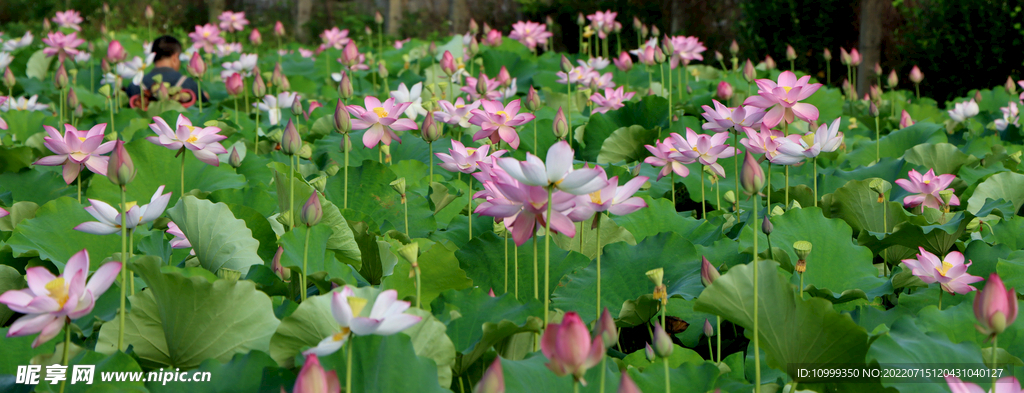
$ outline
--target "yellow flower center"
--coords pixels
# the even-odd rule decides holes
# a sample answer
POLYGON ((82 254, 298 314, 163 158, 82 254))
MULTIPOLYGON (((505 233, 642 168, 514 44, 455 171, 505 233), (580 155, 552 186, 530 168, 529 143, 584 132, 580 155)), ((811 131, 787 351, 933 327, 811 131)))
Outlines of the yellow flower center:
POLYGON ((466 148, 468 155, 474 155, 477 150, 477 148, 466 148))
POLYGON ((460 109, 464 107, 465 106, 461 104, 457 104, 456 103, 455 108, 460 109))
POLYGON ((592 202, 596 204, 602 204, 601 193, 600 191, 596 191, 594 192, 589 194, 591 201, 592 202))
POLYGON ((373 109, 373 111, 378 117, 383 118, 388 117, 389 113, 383 108, 381 107, 377 107, 373 109))
POLYGON ((507 121, 509 117, 509 116, 507 112, 503 111, 499 111, 495 114, 502 115, 506 120, 507 121))
POLYGON ((696 151, 694 152, 698 151, 697 147, 692 147, 692 151, 696 151))
POLYGON ((931 180, 924 180, 923 183, 926 184, 930 184, 931 180))
POLYGON ((349 305, 352 310, 353 316, 359 316, 364 308, 368 301, 369 300, 357 297, 347 297, 349 305))
POLYGON ((87 139, 84 137, 78 137, 79 140, 83 142, 87 139))
POLYGON ((204 32, 203 35, 203 37, 208 37, 210 36, 210 32, 204 32))
POLYGON ((65 279, 62 277, 58 277, 45 285, 50 297, 56 300, 62 309, 69 298, 68 289, 65 284, 65 279))
POLYGON ((793 87, 787 86, 780 86, 786 91, 784 92, 789 93, 792 88, 793 87))
POLYGON ((197 141, 197 137, 193 134, 196 128, 196 127, 189 125, 184 126, 189 129, 190 136, 184 141, 189 143, 193 143, 197 141))
POLYGON ((128 201, 123 205, 124 207, 124 211, 130 210, 133 207, 137 206, 137 201, 128 201))
POLYGON ((953 268, 953 264, 949 263, 944 260, 942 262, 942 268, 940 269, 935 269, 941 274, 939 275, 945 276, 949 269, 953 268))

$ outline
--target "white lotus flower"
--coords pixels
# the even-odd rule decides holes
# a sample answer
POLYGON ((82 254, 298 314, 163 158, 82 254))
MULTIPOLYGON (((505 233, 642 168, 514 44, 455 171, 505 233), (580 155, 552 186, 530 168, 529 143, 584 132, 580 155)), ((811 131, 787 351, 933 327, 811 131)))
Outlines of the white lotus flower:
POLYGON ((332 314, 340 327, 340 331, 325 338, 315 347, 303 352, 303 355, 315 354, 319 356, 326 356, 339 350, 351 334, 363 336, 368 335, 375 335, 386 336, 400 332, 420 322, 422 318, 418 316, 403 313, 411 306, 409 302, 397 300, 397 291, 393 289, 383 291, 377 297, 367 318, 360 316, 368 300, 352 296, 353 292, 352 287, 346 286, 340 291, 332 293, 331 307, 332 314))
POLYGON ((407 88, 405 84, 401 82, 397 91, 391 91, 391 97, 395 99, 395 104, 407 103, 411 103, 404 112, 405 116, 415 121, 419 115, 426 115, 427 111, 423 108, 421 95, 422 91, 422 82, 412 85, 412 88, 407 88))
POLYGON ((281 119, 282 114, 281 109, 286 108, 290 109, 294 103, 294 101, 297 97, 297 93, 291 92, 281 92, 277 96, 271 95, 266 95, 262 102, 252 104, 263 111, 268 112, 270 124, 275 125, 279 124, 281 119))

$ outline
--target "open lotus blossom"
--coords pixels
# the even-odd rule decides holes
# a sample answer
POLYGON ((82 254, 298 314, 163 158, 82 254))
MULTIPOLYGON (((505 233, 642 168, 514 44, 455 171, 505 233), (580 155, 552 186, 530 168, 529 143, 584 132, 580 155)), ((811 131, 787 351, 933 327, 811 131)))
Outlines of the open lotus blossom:
POLYGON ((325 356, 336 352, 347 340, 352 333, 359 336, 372 335, 386 336, 400 332, 413 326, 420 322, 421 317, 404 313, 410 306, 409 302, 397 300, 397 291, 393 289, 385 290, 379 294, 367 316, 362 316, 367 300, 353 296, 353 288, 346 285, 341 291, 336 291, 331 294, 331 312, 340 327, 340 331, 325 338, 315 347, 302 352, 306 356, 313 354, 320 356, 325 356))
POLYGON ((576 312, 567 312, 560 324, 551 323, 546 327, 541 340, 542 353, 549 359, 548 367, 558 376, 572 375, 577 381, 586 386, 584 375, 588 369, 600 363, 601 359, 605 352, 605 347, 601 335, 595 335, 592 341, 588 329, 576 312))
POLYGON ((33 165, 55 166, 63 164, 63 177, 67 184, 72 184, 78 177, 84 166, 94 173, 106 176, 107 172, 109 157, 101 156, 114 150, 115 141, 103 143, 105 129, 108 124, 104 123, 95 126, 88 130, 80 131, 70 124, 65 124, 65 132, 62 136, 57 129, 49 126, 43 126, 48 136, 43 138, 45 146, 56 154, 38 159, 33 165))
POLYGON ((619 70, 623 72, 629 72, 633 66, 633 62, 631 56, 626 52, 621 52, 617 58, 613 58, 612 61, 619 70))
POLYGON ((560 71, 555 74, 560 78, 556 82, 563 84, 572 84, 589 85, 592 79, 599 77, 601 75, 588 65, 582 65, 577 67, 573 67, 568 73, 560 71))
POLYGON ((713 136, 704 134, 698 134, 691 129, 686 128, 686 139, 675 133, 671 134, 669 141, 683 156, 690 160, 696 161, 705 166, 711 167, 715 174, 721 178, 725 177, 724 167, 717 163, 717 159, 731 157, 739 152, 737 149, 729 146, 725 143, 729 137, 729 133, 717 133, 713 136))
POLYGON ((0 70, 6 70, 8 66, 14 59, 12 55, 10 53, 6 52, 0 52, 0 70))
POLYGON ((237 61, 222 63, 223 70, 221 72, 222 79, 226 79, 234 73, 240 74, 244 77, 248 77, 252 76, 252 72, 256 68, 258 60, 258 55, 254 54, 242 54, 237 61))
MULTIPOLYGON (((89 199, 91 206, 84 209, 99 221, 90 221, 77 225, 74 229, 83 232, 99 235, 104 235, 120 233, 121 229, 121 216, 118 210, 106 203, 98 200, 89 199)), ((162 215, 171 197, 171 193, 161 194, 164 189, 162 184, 152 196, 149 204, 139 206, 131 201, 125 219, 127 229, 132 230, 143 224, 153 221, 162 215)))
POLYGON ((592 70, 599 71, 604 69, 611 65, 611 61, 602 57, 596 57, 588 59, 585 63, 583 60, 576 60, 581 66, 585 66, 592 70))
POLYGON ((218 16, 220 30, 221 29, 227 32, 243 31, 249 23, 245 16, 245 12, 239 12, 225 11, 218 16))
POLYGON ((480 126, 482 130, 473 135, 474 140, 489 138, 492 143, 497 144, 499 139, 504 141, 510 145, 512 149, 517 149, 519 145, 519 136, 514 127, 524 124, 534 119, 535 115, 528 113, 519 113, 521 101, 517 99, 504 106, 498 101, 482 100, 481 107, 484 109, 475 109, 470 112, 474 115, 470 118, 470 123, 480 126))
POLYGON ((110 286, 116 278, 122 267, 120 262, 108 262, 96 270, 91 279, 87 279, 90 264, 87 250, 83 249, 68 259, 62 275, 56 277, 44 267, 39 266, 26 268, 26 280, 29 288, 17 290, 9 290, 0 295, 0 303, 7 305, 14 312, 25 314, 10 326, 7 337, 16 337, 39 333, 38 337, 32 343, 33 349, 55 337, 65 325, 68 319, 77 319, 88 315, 93 309, 96 301, 110 286))
POLYGON ((49 32, 43 42, 48 46, 42 50, 48 56, 58 55, 58 62, 62 62, 69 56, 75 56, 79 53, 78 47, 85 43, 85 40, 77 37, 77 33, 73 32, 66 35, 61 32, 49 32))
POLYGON ((638 176, 630 180, 623 186, 619 186, 617 176, 609 178, 605 187, 587 195, 577 196, 575 208, 568 216, 575 221, 582 221, 592 216, 594 212, 608 212, 615 215, 626 215, 647 206, 645 201, 640 197, 633 196, 649 178, 645 176, 638 176))
POLYGON ((217 156, 228 152, 219 142, 228 137, 218 133, 222 130, 217 127, 196 127, 192 125, 191 121, 180 113, 174 130, 161 117, 153 117, 154 123, 149 126, 158 135, 146 137, 147 140, 155 144, 160 145, 172 150, 186 149, 192 151, 196 158, 205 163, 215 166, 219 166, 220 162, 217 156))
POLYGON ((352 40, 348 37, 349 29, 341 30, 336 27, 332 27, 331 29, 323 31, 320 36, 323 42, 324 47, 330 47, 341 50, 352 40))
POLYGON ((298 375, 292 390, 293 393, 338 393, 342 390, 336 371, 325 371, 321 365, 317 355, 312 353, 305 356, 305 360, 303 366, 298 375))
POLYGON ((617 13, 609 10, 607 11, 598 11, 591 15, 587 15, 587 19, 591 21, 591 25, 594 31, 596 31, 601 39, 606 39, 608 34, 613 30, 617 13))
POLYGON ((677 36, 669 38, 673 45, 673 52, 670 59, 670 67, 675 69, 681 61, 685 67, 693 60, 703 60, 701 53, 707 50, 697 37, 691 36, 677 36))
POLYGON ((89 52, 83 51, 78 51, 80 52, 73 57, 75 62, 78 63, 87 63, 91 59, 91 55, 89 52))
POLYGON ((1006 129, 1011 124, 1020 128, 1019 121, 1020 115, 1017 103, 1010 101, 1007 107, 1003 107, 999 109, 1003 113, 1003 117, 994 121, 997 130, 1002 131, 1006 129))
MULTIPOLYGON (((951 174, 935 175, 934 169, 931 169, 923 175, 913 169, 908 173, 909 179, 898 179, 894 182, 899 185, 907 191, 916 195, 905 196, 903 203, 906 208, 911 209, 920 205, 938 209, 942 207, 943 203, 940 192, 944 190, 954 191, 952 188, 947 188, 957 176, 951 174)), ((951 196, 949 206, 957 206, 961 203, 955 194, 951 196)))
MULTIPOLYGON (((458 141, 453 139, 451 142, 453 147, 449 151, 450 154, 434 153, 442 162, 437 165, 451 172, 473 173, 478 169, 481 161, 488 161, 490 145, 484 145, 478 148, 468 147, 468 148, 458 141)), ((492 156, 499 157, 507 151, 498 149, 492 156)))
POLYGON ((967 273, 967 269, 971 266, 971 262, 964 263, 965 259, 962 253, 955 251, 951 252, 940 260, 936 255, 926 251, 923 247, 919 247, 920 253, 916 255, 916 259, 905 259, 901 262, 911 269, 912 273, 924 282, 928 284, 939 282, 942 289, 951 294, 964 294, 977 290, 968 284, 983 281, 982 277, 974 276, 967 273))
POLYGON ((445 100, 440 100, 439 103, 442 111, 435 111, 434 114, 438 120, 445 123, 467 128, 471 125, 470 120, 472 116, 472 110, 476 109, 481 105, 481 101, 477 101, 467 105, 462 97, 458 97, 454 104, 445 100))
POLYGON ((646 158, 644 162, 656 167, 661 167, 657 180, 673 173, 682 177, 686 177, 689 173, 689 169, 684 165, 693 163, 694 159, 685 156, 667 141, 656 141, 655 146, 645 145, 645 148, 654 155, 646 158))
POLYGON ((393 47, 396 49, 401 49, 405 46, 403 45, 407 43, 411 40, 411 38, 407 38, 403 40, 397 40, 393 43, 393 47))
POLYGON ((723 132, 732 129, 738 132, 744 127, 756 127, 765 115, 764 109, 751 106, 741 106, 734 108, 727 107, 716 100, 713 100, 714 109, 706 105, 702 106, 705 112, 701 114, 708 122, 702 125, 702 129, 717 132, 723 132))
MULTIPOLYGON (((597 107, 591 112, 596 113, 605 113, 611 110, 616 110, 624 106, 624 101, 628 101, 633 98, 635 92, 624 93, 624 87, 621 86, 616 89, 606 88, 603 96, 599 93, 594 93, 590 98, 597 107)), ((610 73, 606 75, 611 75, 610 73)))
POLYGON ((482 99, 493 100, 497 100, 501 98, 501 92, 498 90, 501 84, 497 79, 489 79, 486 75, 481 73, 480 78, 466 77, 466 82, 464 86, 460 88, 460 91, 465 92, 469 95, 470 99, 474 101, 482 99), (478 84, 482 81, 484 84, 484 92, 482 95, 478 90, 478 84))
POLYGON ((965 102, 956 103, 952 110, 947 111, 951 119, 958 123, 975 116, 979 114, 979 105, 972 99, 965 102))
POLYGON ((218 27, 212 24, 206 24, 202 26, 197 25, 194 32, 188 34, 189 37, 195 45, 203 48, 206 52, 211 53, 217 52, 218 45, 226 44, 224 38, 220 36, 221 31, 218 27))
POLYGON ((509 38, 517 40, 524 45, 528 47, 531 51, 536 51, 537 45, 545 45, 548 39, 552 37, 552 33, 547 31, 546 25, 530 21, 518 21, 512 25, 512 31, 509 35, 509 38))
POLYGON ((132 81, 133 85, 137 86, 141 85, 147 68, 152 65, 155 56, 151 53, 144 61, 141 57, 135 56, 131 61, 122 62, 117 64, 116 69, 117 75, 124 79, 132 81))
POLYGON ((19 97, 15 99, 9 99, 4 102, 0 102, 0 110, 7 112, 12 110, 23 111, 42 111, 49 108, 48 104, 37 103, 38 95, 33 95, 30 97, 19 97))
POLYGON ((591 193, 600 189, 605 186, 606 180, 599 177, 604 171, 593 168, 583 168, 573 171, 573 162, 574 152, 566 141, 558 141, 548 149, 545 162, 531 153, 527 153, 526 160, 521 162, 513 158, 498 158, 498 165, 512 177, 526 185, 532 186, 553 187, 574 195, 582 195, 591 193))
POLYGON ((838 132, 841 118, 837 118, 829 125, 821 124, 816 132, 809 132, 796 141, 789 138, 778 138, 776 140, 781 142, 777 149, 778 153, 798 157, 806 157, 811 158, 816 157, 822 152, 832 152, 836 150, 841 146, 844 136, 842 132, 838 132))
POLYGON ((31 45, 34 40, 34 37, 30 31, 27 32, 20 38, 11 39, 3 42, 2 46, 0 46, 0 50, 7 52, 13 52, 21 48, 31 45))
POLYGON ((425 116, 427 112, 422 103, 422 99, 421 95, 423 86, 422 81, 413 85, 411 89, 407 87, 404 83, 400 83, 397 91, 391 91, 391 96, 397 104, 409 103, 403 114, 410 119, 415 120, 421 115, 425 116))
MULTIPOLYGON (((526 185, 516 180, 499 166, 488 171, 486 165, 481 165, 482 172, 476 173, 478 180, 483 180, 484 191, 479 192, 473 197, 486 199, 474 211, 479 214, 502 219, 506 227, 510 229, 514 242, 520 247, 538 231, 543 231, 548 220, 548 209, 547 190, 543 187, 526 185), (485 181, 489 171, 493 180, 485 181)), ((552 192, 550 223, 551 232, 573 237, 576 233, 575 226, 568 216, 575 204, 576 196, 562 191, 552 192)), ((498 158, 499 162, 505 158, 498 158)))
POLYGON ((395 131, 418 129, 418 125, 411 119, 399 119, 398 115, 405 111, 411 103, 396 104, 394 98, 390 98, 382 103, 376 97, 368 96, 364 99, 364 107, 353 105, 347 106, 348 112, 353 115, 352 126, 354 130, 367 129, 362 138, 365 148, 371 148, 379 142, 389 146, 391 141, 395 140, 401 143, 401 139, 396 135, 395 131))
POLYGON ((963 381, 951 374, 944 377, 952 393, 1024 393, 1019 382, 1015 377, 1009 376, 1003 377, 995 381, 994 387, 991 391, 987 391, 976 384, 963 381))
POLYGON ((76 31, 81 31, 80 25, 83 21, 83 19, 78 11, 72 10, 62 11, 58 11, 52 21, 60 27, 72 29, 76 31))
POLYGON ((280 123, 282 114, 282 108, 287 109, 291 109, 297 96, 297 93, 291 92, 280 92, 277 96, 271 95, 267 95, 263 98, 263 102, 252 104, 261 110, 267 112, 268 112, 268 117, 271 125, 276 125, 280 123))
POLYGON ((976 327, 982 334, 991 337, 1002 333, 1009 326, 1013 324, 1018 315, 1018 303, 1015 288, 1006 288, 998 274, 991 273, 984 289, 976 295, 973 306, 975 315, 979 323, 976 327))
POLYGON ((788 165, 796 164, 804 159, 801 157, 780 154, 778 147, 783 143, 782 139, 790 139, 790 142, 799 143, 800 135, 792 134, 787 136, 781 131, 768 128, 767 124, 761 123, 759 132, 750 127, 742 127, 747 137, 740 140, 740 143, 747 147, 747 150, 753 154, 764 154, 773 164, 788 165))
POLYGON ((214 52, 218 57, 225 57, 233 53, 243 53, 243 48, 241 43, 222 43, 216 45, 214 52))
POLYGON ((613 74, 609 72, 599 76, 598 77, 595 71, 595 76, 589 80, 588 86, 593 90, 599 91, 603 89, 611 89, 615 88, 615 84, 612 80, 613 74))
POLYGON ((485 36, 481 43, 485 45, 492 46, 497 46, 501 45, 503 38, 501 31, 495 29, 491 29, 493 30, 488 31, 485 36))
POLYGON ((755 82, 759 88, 758 95, 748 97, 743 104, 766 109, 771 107, 762 120, 768 127, 774 127, 784 120, 788 123, 792 123, 797 118, 809 122, 816 121, 819 115, 817 108, 810 104, 798 102, 809 97, 819 89, 822 85, 818 83, 809 84, 810 75, 806 75, 798 79, 792 71, 784 71, 780 75, 777 83, 769 79, 760 79, 755 82))

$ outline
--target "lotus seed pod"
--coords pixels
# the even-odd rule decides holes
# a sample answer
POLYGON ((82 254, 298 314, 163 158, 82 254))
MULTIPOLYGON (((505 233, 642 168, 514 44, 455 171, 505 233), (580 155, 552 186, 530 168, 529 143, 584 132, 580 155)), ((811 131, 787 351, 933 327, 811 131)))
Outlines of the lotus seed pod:
POLYGON ((799 259, 806 259, 811 252, 812 248, 812 244, 808 241, 801 240, 794 243, 793 246, 794 250, 797 255, 799 259))

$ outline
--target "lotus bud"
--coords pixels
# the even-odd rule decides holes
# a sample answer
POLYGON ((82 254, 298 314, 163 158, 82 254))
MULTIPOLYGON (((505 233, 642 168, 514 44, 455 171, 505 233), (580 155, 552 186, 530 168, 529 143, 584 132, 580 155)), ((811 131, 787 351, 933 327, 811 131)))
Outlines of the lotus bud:
POLYGON ((879 78, 882 74, 882 69, 879 63, 877 62, 876 62, 873 69, 874 75, 878 76, 879 78))
POLYGON ((280 82, 278 86, 279 90, 284 91, 292 90, 290 88, 290 84, 288 79, 287 76, 282 74, 281 77, 280 82))
POLYGON ((255 97, 263 97, 266 95, 267 89, 265 82, 261 74, 257 68, 253 73, 254 78, 252 84, 252 92, 255 97))
POLYGON ((109 62, 113 63, 117 63, 125 60, 127 54, 124 48, 121 43, 117 40, 112 40, 108 46, 107 54, 106 58, 109 62))
POLYGON ((748 151, 745 156, 740 176, 741 185, 747 195, 752 195, 759 192, 764 187, 765 181, 765 175, 763 170, 758 162, 748 151))
POLYGON ((382 78, 386 78, 390 75, 386 67, 386 62, 382 59, 381 59, 378 64, 378 73, 382 78))
POLYGON ((293 101, 291 109, 293 115, 297 116, 300 114, 304 113, 304 110, 301 98, 297 96, 293 101))
POLYGON ((225 87, 228 93, 233 96, 237 96, 244 91, 244 87, 242 77, 239 73, 234 73, 225 80, 225 87))
POLYGON ((787 44, 785 52, 786 59, 789 61, 794 61, 797 57, 797 55, 794 48, 791 45, 787 44))
POLYGON ((871 85, 869 88, 869 95, 871 99, 873 102, 877 102, 880 100, 882 93, 880 87, 877 85, 871 85))
POLYGON ((437 50, 437 46, 436 42, 432 41, 428 47, 428 56, 431 57, 435 57, 436 55, 437 50))
POLYGON ((108 165, 107 177, 114 185, 123 187, 130 183, 134 178, 136 174, 136 170, 130 156, 124 146, 124 140, 118 140, 110 157, 108 165))
POLYGON ((890 89, 894 89, 898 84, 898 76, 894 69, 892 70, 888 76, 887 81, 887 87, 890 89))
POLYGON ((633 29, 639 32, 642 28, 643 24, 635 15, 633 21, 632 25, 633 29))
POLYGON ((748 83, 753 81, 756 77, 756 71, 752 62, 748 59, 747 59, 743 69, 743 74, 744 78, 748 83))
POLYGON ((283 83, 283 74, 281 64, 277 62, 271 76, 271 84, 280 88, 283 83))
POLYGON ((974 100, 976 103, 980 103, 982 100, 982 96, 980 92, 980 90, 976 91, 974 96, 974 100))
POLYGON ((661 358, 666 358, 670 357, 673 351, 673 347, 674 345, 670 337, 658 321, 655 321, 653 343, 654 351, 657 356, 661 358))
POLYGON ((650 33, 647 25, 642 25, 641 32, 641 37, 644 39, 646 39, 650 33))
POLYGON ((477 80, 476 89, 477 93, 482 96, 486 94, 487 92, 487 83, 485 83, 485 76, 482 72, 477 80))
POLYGON ((856 92, 854 91, 852 86, 849 80, 844 78, 842 85, 842 89, 847 97, 854 97, 856 96, 856 92))
POLYGON ((660 35, 660 31, 656 25, 652 25, 651 28, 651 35, 654 37, 656 37, 660 35))
POLYGON ((832 55, 831 51, 827 48, 824 48, 823 52, 823 56, 824 60, 829 61, 833 60, 832 59, 832 55))
POLYGON ((736 204, 737 201, 735 193, 731 190, 728 190, 723 196, 723 198, 727 203, 732 204, 736 204))
POLYGON ((482 35, 485 36, 489 35, 492 29, 487 22, 484 22, 483 25, 482 31, 482 35))
POLYGON ((84 109, 81 104, 78 104, 75 108, 72 114, 75 118, 81 118, 84 114, 84 109))
POLYGON ((153 8, 149 5, 147 5, 145 9, 144 14, 145 18, 150 21, 154 19, 155 15, 153 8))
POLYGON ((1005 331, 1007 327, 1013 324, 1018 315, 1018 302, 1014 288, 1007 289, 998 274, 991 273, 983 290, 978 292, 974 301, 974 313, 979 323, 976 327, 982 334, 993 337, 1005 331))
POLYGON ((726 101, 730 100, 734 93, 732 85, 727 82, 723 80, 724 81, 720 81, 717 87, 717 96, 720 100, 724 100, 726 101))
POLYGON ((262 44, 262 37, 258 29, 254 28, 253 28, 249 36, 249 41, 254 45, 258 46, 262 44))
POLYGON ((312 227, 319 223, 323 215, 323 210, 320 202, 318 193, 314 191, 302 208, 300 212, 300 221, 308 227, 312 227))
POLYGON ((110 12, 110 8, 108 3, 106 2, 105 1, 102 5, 102 12, 105 14, 109 14, 110 12))
POLYGON ((406 178, 402 177, 395 180, 390 183, 391 187, 401 196, 402 203, 405 203, 406 197, 406 178))
POLYGON ((880 114, 879 110, 877 106, 874 101, 871 101, 869 105, 869 114, 873 117, 878 117, 880 114))
POLYGON ((288 155, 294 155, 299 153, 302 148, 303 142, 292 120, 290 118, 282 134, 281 151, 288 155))
POLYGON ((276 21, 274 28, 274 32, 275 36, 279 37, 283 37, 285 34, 285 30, 283 25, 281 21, 276 21))
POLYGON ((712 325, 710 323, 708 319, 705 319, 705 323, 703 328, 703 332, 705 336, 709 337, 713 337, 714 335, 714 329, 712 325))
POLYGON ((228 162, 231 167, 235 168, 239 168, 242 160, 237 150, 237 147, 233 147, 229 156, 228 162))
POLYGON ((351 118, 346 107, 341 99, 339 99, 333 116, 334 126, 336 131, 342 134, 346 134, 351 131, 351 118))
POLYGON ((729 50, 730 54, 734 57, 738 54, 740 48, 736 40, 734 38, 731 43, 728 50, 729 50))
POLYGON ((44 19, 43 22, 43 30, 46 31, 50 31, 52 27, 50 22, 48 19, 44 19))
POLYGON ((572 63, 566 56, 562 55, 560 64, 562 72, 569 73, 574 67, 572 63))
POLYGON ((702 256, 701 271, 701 281, 704 287, 708 287, 716 280, 720 277, 720 272, 705 258, 707 257, 702 256))
POLYGON ((354 91, 352 83, 350 78, 347 72, 343 71, 341 73, 341 79, 338 85, 338 90, 339 96, 343 99, 350 99, 354 95, 354 91))
POLYGON ((67 98, 67 103, 69 107, 77 107, 79 104, 79 100, 76 93, 75 94, 74 88, 70 88, 68 89, 67 98))
POLYGON ((487 369, 480 380, 474 388, 473 393, 505 393, 505 386, 502 367, 500 363, 500 356, 498 356, 487 369))
POLYGON ((764 62, 765 68, 768 70, 772 70, 776 69, 776 64, 772 57, 768 55, 766 55, 764 62))
POLYGON ((623 371, 621 377, 619 386, 616 393, 641 393, 638 387, 626 371, 623 371))
POLYGON ((851 61, 852 61, 850 53, 843 48, 841 46, 840 51, 841 49, 840 57, 841 63, 844 65, 851 65, 851 61))
POLYGON ((714 53, 714 58, 715 56, 716 61, 721 62, 725 61, 724 60, 724 55, 720 52, 716 50, 714 53))
MULTIPOLYGON (((112 71, 111 67, 106 58, 102 58, 104 59, 101 59, 101 71, 106 74, 107 73, 111 73, 112 71)), ((188 66, 186 63, 186 68, 188 68, 188 66)))
POLYGON ((582 13, 578 13, 577 19, 576 20, 576 24, 580 26, 582 26, 586 24, 586 19, 585 17, 582 13))
POLYGON ((663 51, 656 48, 654 50, 654 58, 656 63, 660 64, 664 63, 667 59, 666 55, 663 51))
POLYGON ((650 343, 646 343, 648 344, 645 344, 645 355, 646 359, 650 362, 654 362, 657 358, 654 350, 651 346, 650 343))
POLYGON ((305 363, 299 373, 292 391, 294 393, 340 392, 340 385, 339 380, 335 371, 325 371, 321 365, 316 354, 311 354, 305 356, 305 363))
POLYGON ((600 335, 606 348, 609 348, 615 345, 618 341, 618 332, 614 320, 606 307, 603 311, 596 324, 595 331, 595 335, 600 335))
POLYGON ((379 11, 376 11, 374 17, 374 19, 375 23, 379 25, 384 23, 384 19, 382 15, 379 11))
POLYGON ((862 58, 859 52, 856 48, 852 48, 850 52, 850 65, 855 67, 860 65, 862 61, 862 58))
POLYGON ((425 116, 421 129, 421 134, 424 141, 431 143, 440 139, 443 134, 443 127, 442 123, 436 121, 432 112, 428 112, 425 116))
POLYGON ((566 116, 563 110, 560 106, 553 121, 553 132, 555 136, 561 140, 565 138, 568 135, 569 129, 566 116))
POLYGON ((769 235, 773 232, 774 227, 771 221, 767 216, 762 222, 761 229, 764 234, 769 235))
POLYGON ((511 77, 506 67, 503 64, 500 69, 498 74, 497 79, 501 86, 507 88, 511 83, 511 77))
POLYGON ((918 84, 922 82, 924 77, 924 75, 920 69, 916 64, 912 69, 910 73, 910 79, 913 83, 918 84))
POLYGON ((475 36, 473 36, 470 41, 469 48, 470 54, 471 56, 475 56, 479 51, 479 42, 475 36))
POLYGON ((282 266, 280 260, 283 254, 284 250, 280 245, 273 258, 271 268, 274 273, 285 282, 289 281, 291 273, 290 269, 287 269, 282 266))
POLYGON ((440 66, 443 72, 450 77, 457 71, 457 67, 455 63, 454 58, 450 51, 446 50, 442 56, 440 63, 440 66))
POLYGON ((69 78, 65 68, 63 62, 61 62, 54 76, 54 83, 55 87, 59 90, 63 90, 69 83, 69 78))
POLYGON ((525 106, 532 112, 536 112, 541 105, 541 103, 539 95, 532 84, 529 88, 525 102, 525 106))
POLYGON ((661 42, 661 46, 662 50, 666 55, 671 54, 675 52, 674 47, 674 46, 671 39, 667 36, 662 38, 661 42))
POLYGON ((193 54, 186 68, 189 73, 195 78, 200 79, 202 78, 206 71, 206 65, 204 61, 200 55, 198 51, 192 53, 193 54))

